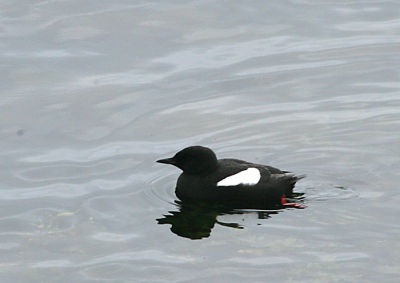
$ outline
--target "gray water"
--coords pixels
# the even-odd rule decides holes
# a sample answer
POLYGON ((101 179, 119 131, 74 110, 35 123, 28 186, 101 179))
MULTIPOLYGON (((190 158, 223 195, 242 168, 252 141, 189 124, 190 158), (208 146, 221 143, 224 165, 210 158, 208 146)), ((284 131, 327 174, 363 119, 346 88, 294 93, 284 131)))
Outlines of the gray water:
POLYGON ((400 162, 400 1, 326 1, 322 0, 262 1, 27 1, 1 0, 0 5, 0 146, 0 282, 399 282, 400 274, 400 162), (167 157, 187 146, 195 144, 209 146, 221 157, 234 157, 273 166, 308 176, 296 186, 296 191, 303 192, 305 209, 286 209, 270 213, 250 210, 222 214, 204 211, 185 213, 175 203, 174 187, 179 171, 175 168, 155 163, 157 159, 167 157), (206 226, 196 241, 188 229, 195 229, 199 223, 206 226), (158 225, 162 219, 178 220, 179 232, 168 224, 158 225))

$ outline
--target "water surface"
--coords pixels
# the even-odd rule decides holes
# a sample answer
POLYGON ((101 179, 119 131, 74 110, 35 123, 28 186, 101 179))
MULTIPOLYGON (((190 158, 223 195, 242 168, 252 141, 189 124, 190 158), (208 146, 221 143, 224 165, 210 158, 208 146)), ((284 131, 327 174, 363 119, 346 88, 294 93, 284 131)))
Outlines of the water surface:
POLYGON ((333 1, 303 0, 258 2, 212 1, 5 1, 0 4, 0 89, 1 93, 0 152, 0 271, 3 282, 334 282, 397 282, 400 275, 399 166, 400 116, 400 6, 396 1, 333 1), (171 155, 184 147, 196 144, 210 146, 221 157, 235 157, 307 175, 295 189, 304 193, 306 209, 225 212, 183 210, 175 204, 174 186, 179 171, 153 162, 157 159, 171 155), (168 224, 159 225, 157 219, 178 215, 178 224, 190 224, 179 233, 168 224), (201 237, 194 241, 190 229, 203 222, 201 237))

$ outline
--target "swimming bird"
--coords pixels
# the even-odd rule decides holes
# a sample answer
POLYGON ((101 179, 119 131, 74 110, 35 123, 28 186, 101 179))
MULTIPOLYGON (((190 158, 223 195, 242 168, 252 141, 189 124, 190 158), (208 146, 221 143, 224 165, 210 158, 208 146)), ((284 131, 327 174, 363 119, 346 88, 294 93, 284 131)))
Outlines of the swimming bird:
POLYGON ((266 208, 272 205, 288 205, 286 198, 292 196, 295 183, 306 176, 302 175, 296 176, 295 174, 275 168, 270 166, 258 164, 236 159, 217 159, 216 154, 209 148, 201 146, 190 146, 180 151, 170 158, 157 160, 158 163, 170 164, 175 166, 183 171, 177 181, 175 192, 178 198, 183 201, 198 201, 210 203, 215 203, 228 204, 238 208, 266 208))

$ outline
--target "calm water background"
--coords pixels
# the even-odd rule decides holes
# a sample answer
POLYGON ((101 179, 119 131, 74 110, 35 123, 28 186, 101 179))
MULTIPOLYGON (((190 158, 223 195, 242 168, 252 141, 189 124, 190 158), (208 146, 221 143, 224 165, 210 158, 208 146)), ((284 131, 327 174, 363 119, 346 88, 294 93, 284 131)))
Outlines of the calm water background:
POLYGON ((263 1, 27 1, 1 0, 0 5, 0 136, 0 282, 378 282, 398 282, 400 275, 400 164, 400 1, 325 1, 321 0, 263 1), (271 165, 308 176, 297 185, 297 191, 305 192, 306 209, 287 209, 266 219, 259 219, 256 212, 216 216, 219 222, 239 224, 243 229, 227 227, 216 223, 209 236, 199 240, 192 240, 170 232, 170 224, 158 225, 156 219, 180 210, 174 204, 174 185, 179 172, 175 168, 153 163, 156 159, 171 155, 181 148, 194 144, 210 146, 221 157, 234 157, 271 165))

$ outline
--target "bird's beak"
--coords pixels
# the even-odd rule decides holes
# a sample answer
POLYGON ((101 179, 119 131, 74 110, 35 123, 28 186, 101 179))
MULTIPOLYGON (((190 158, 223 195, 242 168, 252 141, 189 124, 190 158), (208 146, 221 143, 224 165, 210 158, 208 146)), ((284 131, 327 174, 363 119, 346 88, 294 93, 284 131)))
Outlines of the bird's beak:
POLYGON ((175 160, 172 158, 168 158, 164 159, 161 159, 156 161, 156 162, 161 163, 175 165, 175 160))

